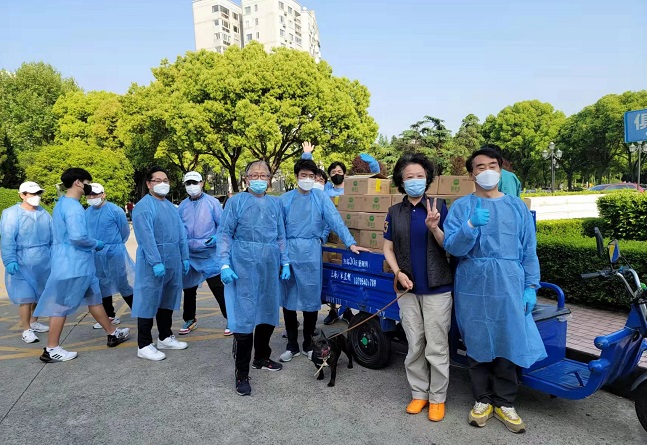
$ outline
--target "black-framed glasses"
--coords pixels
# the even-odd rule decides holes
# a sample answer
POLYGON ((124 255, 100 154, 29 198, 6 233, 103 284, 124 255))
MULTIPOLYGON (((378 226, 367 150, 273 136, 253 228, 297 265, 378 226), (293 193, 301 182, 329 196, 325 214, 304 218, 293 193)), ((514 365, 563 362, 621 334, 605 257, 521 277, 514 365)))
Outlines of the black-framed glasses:
POLYGON ((262 180, 266 180, 270 179, 270 175, 266 174, 250 174, 246 176, 251 180, 256 180, 260 179, 262 180))
POLYGON ((183 183, 186 185, 198 185, 199 183, 199 181, 193 180, 188 180, 183 183))

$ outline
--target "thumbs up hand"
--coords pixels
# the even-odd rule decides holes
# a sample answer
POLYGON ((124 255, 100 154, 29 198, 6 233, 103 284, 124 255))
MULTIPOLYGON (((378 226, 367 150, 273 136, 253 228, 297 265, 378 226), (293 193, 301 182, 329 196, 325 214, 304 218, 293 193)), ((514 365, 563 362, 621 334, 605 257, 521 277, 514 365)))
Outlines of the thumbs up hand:
POLYGON ((477 227, 486 225, 489 221, 490 217, 490 211, 481 207, 482 203, 482 199, 479 197, 477 200, 476 206, 471 216, 469 221, 473 227, 477 227))

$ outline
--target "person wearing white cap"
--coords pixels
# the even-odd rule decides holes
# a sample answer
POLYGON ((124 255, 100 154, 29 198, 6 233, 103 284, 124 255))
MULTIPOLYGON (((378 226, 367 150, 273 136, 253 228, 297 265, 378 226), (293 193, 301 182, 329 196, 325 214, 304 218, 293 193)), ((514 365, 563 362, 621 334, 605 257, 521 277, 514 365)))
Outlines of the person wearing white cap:
MULTIPOLYGON (((197 327, 196 310, 196 296, 198 286, 205 280, 219 305, 223 318, 227 318, 224 293, 224 286, 220 278, 220 267, 217 263, 215 236, 222 212, 222 206, 217 199, 203 192, 203 179, 199 172, 192 171, 186 173, 183 180, 188 197, 181 202, 178 210, 187 233, 190 268, 188 273, 183 278, 184 307, 183 312, 184 325, 178 334, 184 335, 189 333, 197 327)), ((223 335, 232 335, 231 331, 227 328, 223 335)))
POLYGON ((52 236, 52 219, 49 213, 40 206, 41 195, 45 192, 36 182, 23 182, 19 188, 19 195, 22 202, 2 211, 0 226, 2 258, 5 269, 5 283, 8 295, 12 303, 19 305, 19 311, 20 321, 23 328, 22 338, 27 344, 40 341, 34 332, 47 332, 49 327, 39 322, 37 318, 33 316, 33 311, 41 295, 50 272, 50 267, 52 236))
MULTIPOLYGON (((120 207, 106 200, 106 194, 103 185, 96 183, 91 183, 92 190, 86 198, 89 206, 86 210, 86 218, 89 236, 105 242, 105 248, 100 251, 95 252, 94 258, 96 269, 96 275, 99 280, 104 308, 112 324, 117 325, 122 323, 116 315, 112 296, 116 293, 120 294, 128 306, 132 308, 134 272, 134 263, 128 254, 125 244, 130 234, 130 228, 124 210, 120 207)), ((92 328, 99 329, 103 327, 97 322, 92 328)))

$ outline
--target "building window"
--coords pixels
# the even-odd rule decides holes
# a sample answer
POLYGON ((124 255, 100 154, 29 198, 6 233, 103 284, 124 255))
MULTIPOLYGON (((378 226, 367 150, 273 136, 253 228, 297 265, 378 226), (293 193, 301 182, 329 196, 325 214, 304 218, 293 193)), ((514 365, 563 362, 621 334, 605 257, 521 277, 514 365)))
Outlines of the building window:
POLYGON ((246 42, 250 42, 252 39, 252 34, 246 34, 245 40, 246 42))
POLYGON ((229 22, 223 20, 222 24, 223 28, 227 29, 228 30, 230 26, 229 23, 229 22))
POLYGON ((240 17, 239 14, 238 14, 234 12, 232 15, 234 20, 238 21, 240 17))
POLYGON ((258 4, 255 4, 254 7, 254 11, 257 12, 258 12, 258 4))
POLYGON ((217 5, 213 6, 212 7, 212 13, 217 13, 219 10, 219 6, 217 5))
POLYGON ((284 3, 281 1, 278 2, 279 5, 279 9, 284 10, 284 3))
POLYGON ((216 40, 220 40, 221 38, 221 34, 219 33, 215 33, 214 35, 216 40))
POLYGON ((223 14, 228 15, 229 15, 229 10, 226 8, 221 6, 220 9, 221 10, 223 14))
POLYGON ((296 37, 296 39, 295 40, 297 44, 301 45, 302 43, 302 39, 300 37, 296 37))
POLYGON ((249 22, 250 24, 249 20, 246 20, 245 23, 245 28, 249 28, 250 25, 249 22))
POLYGON ((293 10, 292 11, 292 7, 288 6, 288 13, 291 14, 292 14, 293 10))
POLYGON ((239 33, 239 29, 238 27, 234 25, 233 28, 233 32, 235 33, 239 33))
POLYGON ((258 32, 256 32, 256 39, 260 39, 260 33, 258 32))
POLYGON ((244 8, 244 14, 247 15, 251 13, 251 8, 252 7, 248 6, 244 8))
POLYGON ((280 23, 284 23, 285 22, 285 18, 283 15, 279 16, 280 22, 280 23))
POLYGON ((293 42, 294 38, 293 34, 290 33, 289 36, 289 41, 292 42, 293 42))
POLYGON ((281 29, 280 30, 280 36, 283 37, 285 36, 285 30, 281 29))
POLYGON ((218 20, 214 20, 214 25, 216 26, 220 26, 220 19, 216 19, 218 20))

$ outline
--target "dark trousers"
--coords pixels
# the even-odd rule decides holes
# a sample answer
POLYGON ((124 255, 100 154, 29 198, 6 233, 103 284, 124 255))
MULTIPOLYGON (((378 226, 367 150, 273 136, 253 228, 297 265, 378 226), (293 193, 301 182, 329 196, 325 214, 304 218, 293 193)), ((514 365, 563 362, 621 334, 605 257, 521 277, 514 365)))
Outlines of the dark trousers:
POLYGON ((469 368, 469 373, 473 395, 476 401, 483 403, 487 403, 492 404, 497 407, 513 407, 517 395, 518 387, 518 379, 517 366, 512 362, 504 358, 498 357, 491 362, 477 362, 468 356, 469 368))
MULTIPOLYGON (((167 309, 159 308, 156 315, 157 326, 159 334, 159 339, 163 340, 173 335, 171 328, 172 324, 172 318, 173 310, 167 309)), ((152 333, 153 319, 143 318, 137 318, 138 338, 138 347, 143 348, 153 343, 152 333)))
MULTIPOLYGON (((115 317, 115 308, 114 310, 112 295, 102 298, 102 304, 108 317, 113 318, 115 317)), ((122 297, 128 306, 132 309, 133 295, 125 296, 122 297)))
MULTIPOLYGON (((198 285, 194 287, 183 289, 184 297, 183 318, 185 322, 196 318, 196 298, 198 285)), ((225 319, 227 319, 227 315, 224 292, 224 286, 219 275, 207 279, 206 281, 220 308, 222 314, 225 319)))
POLYGON ((267 324, 260 324, 255 327, 254 333, 244 334, 234 333, 234 355, 237 379, 248 377, 250 364, 252 349, 254 349, 254 361, 269 359, 272 351, 269 345, 270 339, 275 327, 267 324))
MULTIPOLYGON (((298 338, 298 327, 297 312, 283 308, 283 312, 288 339, 287 347, 286 349, 294 353, 299 351, 298 338)), ((318 314, 316 311, 310 312, 303 311, 303 316, 304 321, 303 330, 303 335, 304 339, 303 344, 303 351, 306 352, 312 350, 312 336, 314 335, 318 314)))

